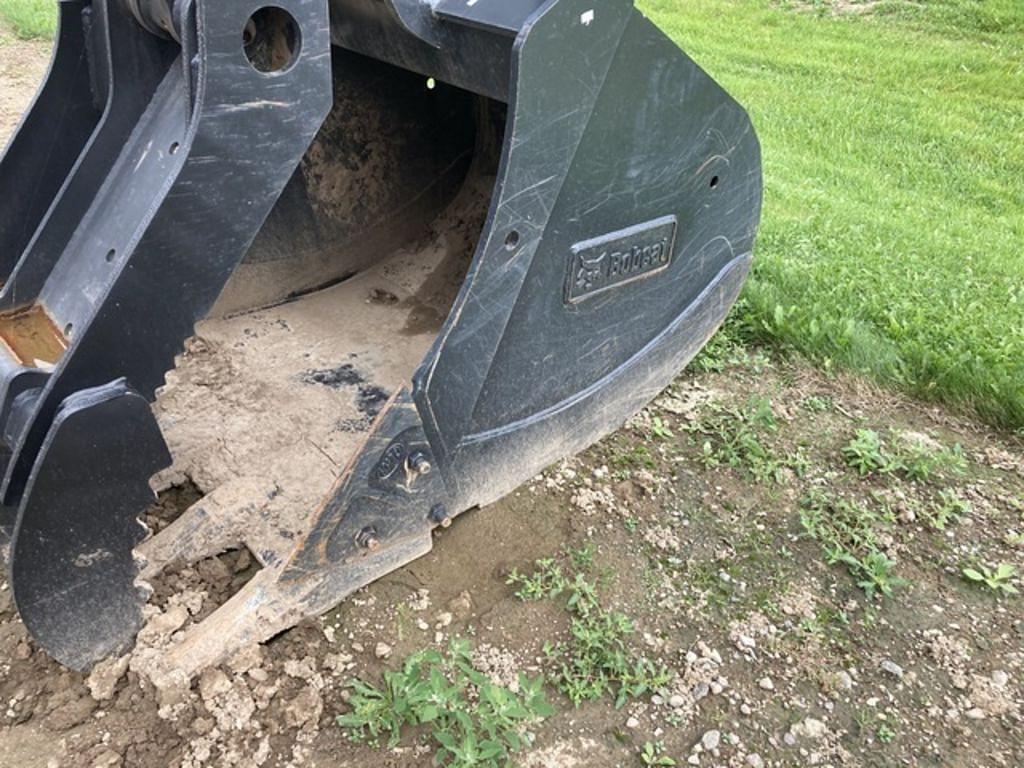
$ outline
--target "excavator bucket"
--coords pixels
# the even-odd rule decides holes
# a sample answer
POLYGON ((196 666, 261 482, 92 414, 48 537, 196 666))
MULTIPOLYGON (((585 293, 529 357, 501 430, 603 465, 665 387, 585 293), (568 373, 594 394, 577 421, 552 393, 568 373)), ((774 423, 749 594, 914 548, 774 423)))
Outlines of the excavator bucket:
POLYGON ((333 608, 349 594, 431 550, 433 532, 468 510, 494 502, 549 465, 582 450, 624 423, 657 395, 714 334, 737 298, 749 269, 763 193, 758 142, 745 111, 627 0, 208 0, 59 0, 60 28, 49 75, 0 161, 0 501, 11 588, 23 621, 44 650, 74 669, 130 650, 152 609, 145 605, 168 569, 245 548, 260 569, 232 598, 149 655, 151 679, 186 681, 203 668, 333 608), (150 512, 156 492, 188 480, 202 496, 170 523, 150 512))

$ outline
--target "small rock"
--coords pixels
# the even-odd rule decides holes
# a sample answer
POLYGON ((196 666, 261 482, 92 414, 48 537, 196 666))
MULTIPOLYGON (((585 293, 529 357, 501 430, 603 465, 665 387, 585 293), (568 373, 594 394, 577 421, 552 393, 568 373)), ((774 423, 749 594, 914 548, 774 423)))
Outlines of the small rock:
POLYGON ((98 664, 93 670, 87 679, 86 683, 92 697, 95 701, 106 701, 112 699, 117 685, 128 669, 130 657, 126 655, 118 659, 111 659, 98 664))
POLYGON ((14 657, 18 660, 24 661, 29 659, 32 654, 31 646, 26 642, 21 642, 16 647, 14 653, 14 657))
POLYGON ((790 730, 793 735, 803 737, 812 740, 817 740, 822 738, 827 734, 828 730, 826 725, 823 721, 810 717, 808 717, 801 722, 794 725, 790 730))
POLYGON ((747 635, 740 635, 738 639, 737 644, 741 650, 755 650, 757 644, 755 639, 747 635))
POLYGON ((96 758, 92 764, 92 768, 117 768, 122 765, 122 757, 111 750, 105 750, 96 758))
POLYGON ((695 754, 691 754, 687 759, 687 763, 690 765, 696 766, 700 765, 700 760, 699 755, 695 754))
POLYGON ((774 683, 770 677, 765 677, 758 681, 758 686, 762 689, 768 691, 774 691, 775 689, 774 683))
POLYGON ((789 746, 795 746, 797 740, 795 734, 789 731, 784 734, 783 739, 784 743, 789 746))
POLYGON ((740 706, 740 712, 745 716, 750 716, 753 711, 751 707, 745 702, 740 706))
POLYGON ((694 686, 691 692, 695 701, 699 701, 705 698, 709 695, 711 688, 707 683, 699 683, 694 686))
POLYGON ((232 685, 230 680, 224 672, 216 668, 208 668, 200 675, 199 688, 200 695, 204 702, 209 702, 226 693, 231 689, 232 685))
POLYGON ((682 695, 678 694, 673 694, 669 699, 669 706, 674 709, 679 709, 683 707, 686 703, 686 699, 682 695))
POLYGON ((984 710, 979 707, 974 707, 970 709, 965 713, 966 717, 973 720, 982 720, 986 718, 986 714, 984 710))
POLYGON ((836 685, 839 690, 848 691, 853 688, 853 677, 845 670, 840 670, 836 675, 836 685))
POLYGON ((464 620, 470 617, 473 607, 470 592, 464 591, 447 603, 448 610, 453 613, 457 619, 464 620))
POLYGON ((746 758, 746 764, 752 768, 764 768, 764 762, 760 755, 756 753, 750 753, 746 758))
POLYGON ((167 638, 183 626, 189 618, 189 613, 187 607, 179 604, 169 607, 166 612, 156 615, 143 627, 138 636, 137 643, 142 645, 151 644, 167 638))
POLYGON ((721 732, 717 730, 709 730, 701 737, 701 743, 704 749, 708 751, 713 751, 717 749, 721 742, 721 732))
POLYGON ((630 729, 634 729, 638 728, 640 724, 638 719, 635 717, 629 717, 626 722, 626 727, 630 729))
POLYGON ((993 684, 994 685, 999 688, 1004 688, 1008 685, 1010 678, 1007 672, 1001 670, 997 670, 992 673, 991 679, 993 684))
POLYGON ((898 679, 902 679, 904 675, 904 671, 902 667, 889 659, 882 661, 880 665, 881 670, 898 679))
POLYGON ((380 659, 388 659, 391 655, 393 651, 392 647, 386 643, 382 642, 378 642, 375 648, 375 656, 380 659))
POLYGON ((454 618, 452 613, 445 611, 437 615, 436 620, 435 629, 442 629, 446 628, 452 624, 454 618))

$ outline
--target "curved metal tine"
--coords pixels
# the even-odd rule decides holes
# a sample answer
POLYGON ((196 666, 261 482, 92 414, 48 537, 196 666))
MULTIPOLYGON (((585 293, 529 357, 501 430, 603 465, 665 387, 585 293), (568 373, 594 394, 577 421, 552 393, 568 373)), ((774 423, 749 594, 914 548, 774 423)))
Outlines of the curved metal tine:
POLYGON ((91 13, 92 59, 96 92, 105 95, 105 106, 100 120, 77 160, 12 270, 0 293, 0 311, 23 305, 35 299, 68 244, 124 147, 177 51, 177 46, 149 35, 119 7, 110 7, 109 0, 94 0, 91 13))
POLYGON ((88 26, 86 4, 82 2, 60 2, 59 7, 59 26, 55 47, 48 74, 34 100, 0 159, 0 281, 6 281, 92 133, 100 115, 91 89, 87 45, 88 26))

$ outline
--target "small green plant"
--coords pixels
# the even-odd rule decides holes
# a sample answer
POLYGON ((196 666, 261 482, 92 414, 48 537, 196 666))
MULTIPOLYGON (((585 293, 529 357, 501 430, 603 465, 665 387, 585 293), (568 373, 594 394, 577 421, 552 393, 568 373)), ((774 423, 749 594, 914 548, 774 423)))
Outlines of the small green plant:
POLYGON ((1017 570, 1013 565, 1002 563, 993 569, 978 564, 977 568, 967 567, 963 569, 963 574, 966 579, 972 582, 982 584, 998 594, 1011 595, 1018 595, 1018 589, 1014 586, 1013 582, 1017 575, 1017 570))
POLYGON ((873 430, 867 429, 858 429, 854 437, 842 450, 842 454, 848 466, 856 470, 861 477, 876 473, 885 473, 893 471, 895 467, 894 461, 885 451, 879 434, 873 430))
POLYGON ((659 439, 664 440, 669 439, 674 437, 674 433, 664 421, 659 417, 654 417, 653 419, 651 431, 653 437, 659 439))
POLYGON ((832 411, 835 407, 835 403, 832 397, 827 395, 811 395, 803 400, 803 406, 808 412, 818 414, 832 411))
POLYGON ((938 531, 944 531, 951 525, 956 523, 971 511, 971 504, 962 498, 954 491, 946 489, 940 492, 936 501, 927 512, 931 526, 938 531))
POLYGON ((887 723, 882 722, 878 727, 876 731, 876 736, 879 741, 884 744, 890 744, 895 740, 897 733, 895 729, 887 723))
POLYGON ((889 446, 875 430, 859 429, 851 441, 842 448, 842 455, 847 465, 856 471, 860 476, 896 474, 911 481, 930 482, 943 475, 963 475, 967 466, 961 447, 957 444, 950 448, 932 445, 910 436, 900 435, 893 446, 889 446))
POLYGON ((897 443, 897 467, 903 476, 910 480, 924 482, 930 482, 938 476, 949 475, 962 475, 966 472, 967 464, 960 445, 956 443, 951 449, 944 446, 932 446, 911 438, 903 437, 897 443))
POLYGON ((844 554, 840 559, 850 567, 852 573, 861 577, 857 583, 865 592, 869 598, 879 593, 886 597, 890 597, 897 586, 901 586, 906 583, 894 575, 895 563, 881 551, 873 551, 858 559, 852 555, 844 554))
POLYGON ((457 639, 452 641, 446 655, 430 649, 408 657, 399 671, 386 671, 382 689, 358 679, 349 683, 351 711, 335 719, 352 740, 377 745, 386 736, 389 747, 394 748, 400 743, 406 728, 427 727, 436 748, 434 764, 456 768, 495 768, 509 764, 510 755, 528 744, 525 728, 553 714, 543 692, 543 677, 530 679, 521 674, 518 693, 498 685, 472 666, 470 643, 457 639))
POLYGON ((653 742, 647 741, 639 753, 639 758, 642 765, 647 766, 665 766, 669 767, 676 766, 677 762, 671 757, 666 755, 663 743, 659 742, 653 742))
POLYGON ((844 563, 870 599, 878 594, 887 597, 906 582, 894 575, 895 563, 881 550, 878 540, 878 530, 891 525, 891 518, 855 502, 831 496, 820 490, 814 490, 804 498, 801 513, 801 523, 807 535, 819 542, 829 564, 844 563))
POLYGON ((516 588, 516 596, 527 601, 564 597, 566 610, 570 613, 570 639, 567 643, 547 644, 544 649, 555 686, 578 707, 585 701, 599 699, 606 694, 614 694, 616 707, 621 707, 629 700, 666 685, 672 679, 668 669, 634 653, 627 643, 635 631, 634 623, 624 614, 606 609, 600 604, 597 587, 581 572, 568 572, 552 558, 536 561, 534 573, 525 576, 513 570, 507 582, 516 588))
POLYGON ((779 457, 767 443, 766 438, 779 429, 770 401, 762 397, 753 397, 740 409, 717 404, 709 406, 698 421, 686 428, 700 440, 702 459, 706 467, 713 468, 724 466, 747 469, 758 482, 772 480, 782 482, 784 469, 788 469, 799 474, 806 470, 807 462, 798 452, 779 457))

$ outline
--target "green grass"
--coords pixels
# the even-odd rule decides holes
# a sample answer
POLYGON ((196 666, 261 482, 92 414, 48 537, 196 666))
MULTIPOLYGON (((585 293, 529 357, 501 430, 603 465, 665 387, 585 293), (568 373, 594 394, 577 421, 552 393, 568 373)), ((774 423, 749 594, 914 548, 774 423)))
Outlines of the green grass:
POLYGON ((10 25, 16 35, 23 39, 50 39, 55 35, 57 22, 57 0, 0 0, 0 18, 10 25))
POLYGON ((757 338, 787 344, 828 365, 852 368, 923 397, 973 409, 995 426, 1024 427, 1024 133, 1024 4, 1018 0, 930 0, 926 3, 884 2, 865 13, 834 13, 828 3, 785 6, 765 0, 639 0, 647 13, 748 108, 762 140, 766 179, 765 209, 755 269, 737 315, 742 328, 757 338))

